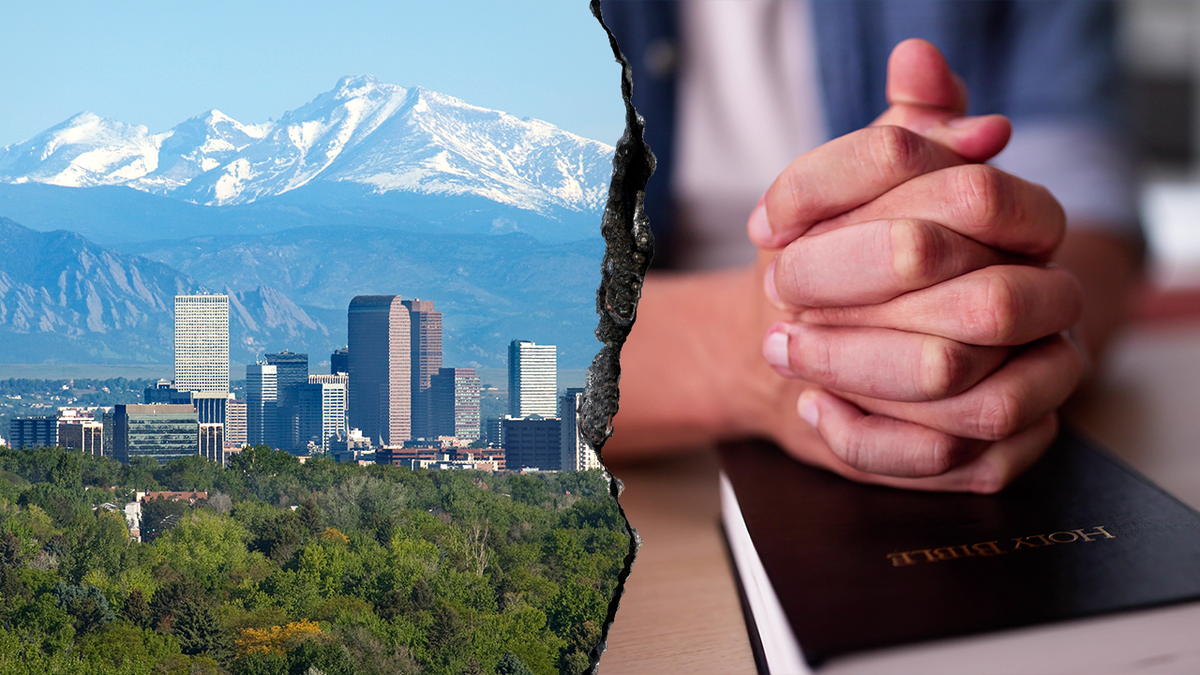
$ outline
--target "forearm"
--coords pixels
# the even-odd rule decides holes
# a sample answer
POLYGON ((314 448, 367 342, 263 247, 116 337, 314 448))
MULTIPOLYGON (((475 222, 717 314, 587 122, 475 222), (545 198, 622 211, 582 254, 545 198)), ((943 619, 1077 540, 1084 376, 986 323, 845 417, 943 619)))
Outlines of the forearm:
POLYGON ((605 460, 638 458, 695 449, 719 439, 754 433, 755 416, 747 412, 760 405, 775 406, 766 392, 756 391, 753 376, 766 368, 759 345, 766 326, 758 308, 746 300, 761 292, 761 277, 746 268, 732 271, 682 274, 651 273, 646 279, 634 326, 622 350, 619 413, 613 420, 614 434, 604 447, 605 460))

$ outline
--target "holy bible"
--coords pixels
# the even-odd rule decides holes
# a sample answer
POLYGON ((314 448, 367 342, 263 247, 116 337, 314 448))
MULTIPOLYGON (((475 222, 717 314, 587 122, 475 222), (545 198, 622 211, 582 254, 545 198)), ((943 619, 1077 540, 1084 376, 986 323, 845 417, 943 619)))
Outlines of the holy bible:
POLYGON ((858 484, 794 461, 769 443, 747 442, 721 447, 723 525, 735 565, 752 644, 760 672, 911 672, 915 673, 1022 672, 1200 672, 1200 515, 1112 456, 1067 430, 1037 464, 998 495, 920 493, 858 484))

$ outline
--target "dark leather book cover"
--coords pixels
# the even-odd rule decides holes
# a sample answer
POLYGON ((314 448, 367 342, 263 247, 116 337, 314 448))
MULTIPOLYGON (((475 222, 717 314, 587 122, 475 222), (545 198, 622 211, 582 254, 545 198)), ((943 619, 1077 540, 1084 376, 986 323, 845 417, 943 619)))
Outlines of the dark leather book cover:
POLYGON ((913 492, 858 484, 794 461, 769 443, 751 442, 724 445, 720 452, 722 468, 732 484, 753 543, 808 662, 814 666, 832 657, 876 648, 1013 628, 1200 599, 1200 515, 1113 457, 1068 430, 1063 432, 1043 459, 1001 493, 991 496, 913 492))

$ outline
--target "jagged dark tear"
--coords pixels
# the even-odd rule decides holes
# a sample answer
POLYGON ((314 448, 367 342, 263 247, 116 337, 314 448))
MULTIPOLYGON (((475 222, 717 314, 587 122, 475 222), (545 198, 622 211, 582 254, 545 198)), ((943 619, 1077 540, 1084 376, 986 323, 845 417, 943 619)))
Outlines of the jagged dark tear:
MULTIPOLYGON (((618 409, 620 366, 620 352, 635 319, 643 281, 653 253, 653 237, 643 207, 646 183, 655 170, 656 159, 643 139, 644 121, 632 104, 632 68, 603 19, 599 0, 590 0, 590 9, 607 34, 614 56, 622 67, 621 91, 625 106, 625 131, 616 146, 611 183, 601 225, 601 233, 606 243, 597 298, 598 325, 595 334, 603 346, 588 369, 581 409, 581 425, 586 438, 603 463, 602 448, 612 431, 611 421, 618 409)), ((628 575, 642 540, 617 502, 630 539, 630 545, 609 606, 599 642, 591 651, 589 674, 595 673, 620 601, 628 575)), ((622 486, 618 479, 610 477, 610 493, 617 500, 622 486)))

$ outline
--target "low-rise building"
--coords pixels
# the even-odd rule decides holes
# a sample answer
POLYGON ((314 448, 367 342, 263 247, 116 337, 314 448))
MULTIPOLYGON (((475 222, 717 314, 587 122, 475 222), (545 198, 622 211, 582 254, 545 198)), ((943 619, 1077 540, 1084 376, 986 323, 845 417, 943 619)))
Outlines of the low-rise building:
POLYGON ((197 413, 191 404, 131 404, 113 406, 113 457, 123 464, 129 464, 135 457, 151 457, 160 464, 164 464, 175 458, 197 454, 199 450, 199 425, 197 413))
POLYGON ((10 447, 15 449, 45 447, 53 447, 59 445, 58 432, 58 415, 49 415, 45 416, 38 416, 16 417, 9 421, 9 437, 10 447))
POLYGON ((506 452, 506 464, 508 470, 518 470, 526 468, 536 468, 545 471, 562 469, 561 435, 561 420, 557 418, 543 418, 536 415, 524 418, 507 418, 503 420, 504 448, 506 452))

